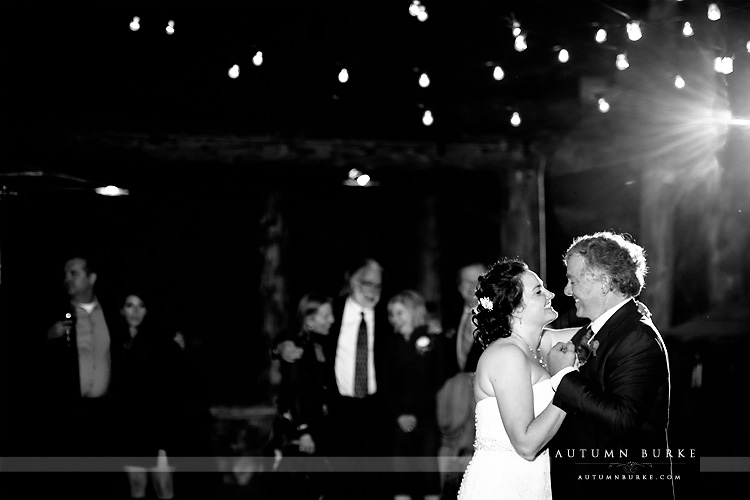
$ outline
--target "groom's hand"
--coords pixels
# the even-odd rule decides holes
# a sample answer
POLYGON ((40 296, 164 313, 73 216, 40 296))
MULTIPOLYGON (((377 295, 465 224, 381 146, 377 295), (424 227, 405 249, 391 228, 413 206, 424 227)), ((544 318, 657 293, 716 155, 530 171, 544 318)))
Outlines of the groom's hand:
POLYGON ((559 342, 554 345, 548 354, 547 358, 547 362, 550 374, 553 375, 562 369, 569 366, 573 367, 576 359, 575 348, 574 344, 571 342, 565 343, 559 342))

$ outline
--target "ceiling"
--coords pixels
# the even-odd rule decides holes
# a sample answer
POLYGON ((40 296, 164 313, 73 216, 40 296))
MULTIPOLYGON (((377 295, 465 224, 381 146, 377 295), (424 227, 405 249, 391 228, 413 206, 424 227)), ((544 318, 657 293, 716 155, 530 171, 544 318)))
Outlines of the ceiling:
POLYGON ((423 23, 408 14, 409 1, 231 1, 111 1, 103 2, 66 2, 55 5, 21 2, 3 8, 7 22, 2 34, 5 66, 13 69, 2 106, 15 123, 65 125, 98 130, 221 132, 309 137, 423 139, 499 134, 525 135, 568 125, 570 109, 558 110, 554 104, 578 98, 581 76, 609 77, 613 71, 611 48, 593 43, 594 24, 623 23, 620 7, 633 14, 643 12, 646 2, 602 2, 583 0, 424 2, 430 18, 423 23), (521 54, 513 48, 510 20, 513 16, 528 33, 528 49, 521 54), (572 57, 568 64, 556 61, 558 46, 568 47, 572 57), (432 111, 436 123, 427 128, 420 121, 425 108, 432 111), (522 112, 523 124, 516 129, 508 123, 512 111, 522 112), (502 82, 492 79, 494 64, 500 64, 507 75, 502 82), (431 79, 430 88, 420 88, 417 77, 425 71, 431 79), (350 81, 342 85, 336 77, 343 66, 349 71, 350 81), (232 64, 240 64, 240 78, 230 79, 227 73, 232 64), (257 67, 250 62, 258 49, 264 53, 264 63, 257 67), (135 32, 128 28, 134 15, 140 18, 141 28, 135 32), (175 33, 167 36, 165 29, 169 20, 175 21, 175 33))

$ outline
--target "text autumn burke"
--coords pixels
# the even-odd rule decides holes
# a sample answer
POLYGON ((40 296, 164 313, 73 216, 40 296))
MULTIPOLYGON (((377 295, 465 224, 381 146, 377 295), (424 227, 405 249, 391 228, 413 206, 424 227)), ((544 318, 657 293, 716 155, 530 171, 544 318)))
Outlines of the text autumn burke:
POLYGON ((603 450, 597 449, 573 449, 557 450, 553 455, 554 458, 616 458, 624 459, 631 458, 696 458, 696 449, 667 449, 647 449, 635 450, 621 449, 617 450, 613 449, 607 449, 603 450), (633 457, 629 456, 629 451, 632 455, 639 451, 638 457, 633 457))

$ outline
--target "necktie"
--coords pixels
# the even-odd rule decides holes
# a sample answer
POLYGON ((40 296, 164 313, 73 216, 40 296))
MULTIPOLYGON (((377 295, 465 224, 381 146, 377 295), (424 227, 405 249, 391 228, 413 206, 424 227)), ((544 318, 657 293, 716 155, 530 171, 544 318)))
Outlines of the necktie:
POLYGON ((576 353, 578 357, 579 361, 581 365, 585 364, 592 350, 591 346, 589 346, 589 341, 593 334, 590 324, 583 328, 583 334, 579 341, 576 345, 576 353))
POLYGON ((457 358, 460 370, 463 371, 466 364, 467 358, 474 341, 473 334, 473 325, 471 321, 471 312, 465 310, 460 321, 457 342, 457 358))
POLYGON ((357 341, 357 345, 355 361, 355 371, 354 396, 358 398, 366 397, 368 390, 368 344, 367 325, 365 319, 364 312, 362 312, 357 341))

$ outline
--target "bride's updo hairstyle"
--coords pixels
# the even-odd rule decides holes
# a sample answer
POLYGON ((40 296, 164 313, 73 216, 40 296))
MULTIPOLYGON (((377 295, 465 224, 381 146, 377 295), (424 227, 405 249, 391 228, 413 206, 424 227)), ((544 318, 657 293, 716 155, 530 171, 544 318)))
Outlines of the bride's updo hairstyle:
POLYGON ((476 328, 474 335, 476 340, 485 348, 499 338, 505 338, 511 336, 511 316, 514 310, 522 304, 523 294, 522 274, 528 270, 528 266, 520 260, 505 258, 491 265, 487 272, 479 277, 475 295, 478 300, 472 320, 476 328))

